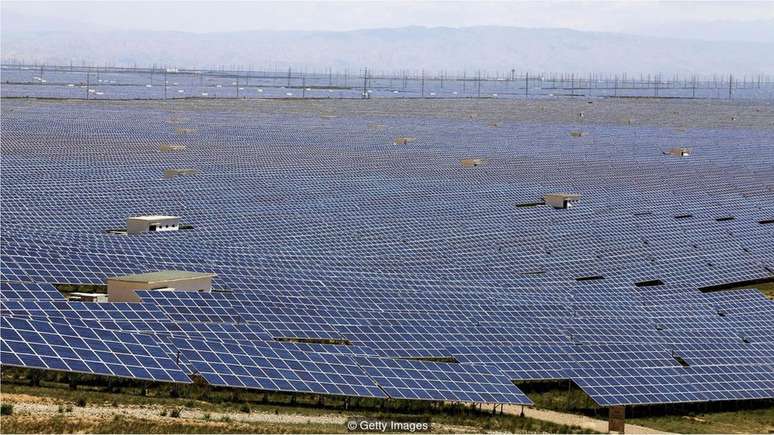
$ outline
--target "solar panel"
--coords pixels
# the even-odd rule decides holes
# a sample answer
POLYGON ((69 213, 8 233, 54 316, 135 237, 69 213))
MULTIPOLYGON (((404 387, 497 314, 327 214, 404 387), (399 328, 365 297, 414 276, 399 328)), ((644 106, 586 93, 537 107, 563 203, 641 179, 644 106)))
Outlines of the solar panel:
POLYGON ((0 339, 2 343, 2 365, 94 374, 158 381, 184 383, 189 383, 190 379, 178 366, 174 360, 170 359, 151 337, 133 333, 86 328, 4 316, 2 320, 2 333, 0 339))
MULTIPOLYGON (((147 335, 171 361, 178 358, 175 340, 187 341, 185 371, 197 365, 214 384, 350 395, 389 396, 367 381, 355 357, 368 357, 397 397, 451 395, 466 400, 495 400, 484 391, 444 386, 430 363, 391 362, 389 358, 439 358, 463 363, 433 363, 452 371, 486 364, 502 387, 512 380, 575 379, 604 403, 649 403, 770 396, 765 372, 774 340, 774 304, 755 290, 703 292, 698 288, 774 277, 774 226, 765 222, 772 217, 772 152, 770 132, 752 126, 759 115, 741 116, 749 124, 718 130, 700 115, 678 140, 673 129, 658 117, 634 128, 614 120, 576 126, 546 123, 505 123, 495 129, 470 116, 469 107, 448 103, 441 112, 406 111, 404 102, 373 105, 373 111, 355 113, 331 100, 337 118, 309 116, 281 108, 269 112, 258 106, 223 111, 234 102, 157 110, 101 104, 73 104, 65 100, 25 102, 3 101, 3 206, 0 251, 0 301, 4 314, 63 327, 147 335), (162 269, 208 271, 217 274, 212 293, 142 290, 143 304, 66 302, 46 283, 103 284, 107 277, 162 269), (192 228, 172 232, 126 236, 104 231, 125 226, 127 217, 139 214, 174 214, 192 228), (583 197, 572 209, 560 210, 536 204, 547 191, 581 192, 583 197), (391 372, 391 364, 418 365, 411 376, 434 380, 406 390, 391 372), (661 152, 676 141, 690 143, 696 152, 688 158, 669 158, 661 152), (164 168, 194 166, 200 173, 195 177, 162 178, 164 168), (301 362, 303 369, 263 376, 258 373, 301 362), (481 155, 486 165, 462 169, 459 160, 481 155), (185 152, 161 154, 161 144, 186 144, 185 152), (307 360, 317 364, 312 379, 305 378, 307 360), (396 146, 394 137, 408 135, 417 140, 396 146), (576 128, 589 134, 575 138, 567 134, 576 128), (337 368, 319 367, 319 355, 337 368), (251 359, 281 353, 269 362, 251 359), (529 136, 529 143, 511 140, 529 136)), ((158 97, 158 86, 113 86, 106 91, 158 97)), ((503 115, 485 104, 477 107, 483 118, 503 115)))
POLYGON ((45 283, 19 282, 10 282, 2 281, 0 284, 0 299, 9 300, 64 300, 63 295, 53 285, 45 283))
POLYGON ((625 369, 581 369, 573 371, 572 378, 597 404, 603 406, 655 404, 662 403, 690 402, 770 398, 774 393, 774 371, 771 365, 752 365, 748 366, 735 366, 679 367, 645 368, 632 371, 625 369))
POLYGON ((706 397, 696 390, 687 376, 687 370, 682 367, 662 367, 658 368, 642 368, 635 370, 612 368, 577 369, 572 372, 571 379, 600 406, 634 405, 649 404, 705 401, 706 397))
POLYGON ((564 379, 568 378, 567 370, 573 366, 569 346, 549 345, 520 345, 499 347, 489 346, 480 346, 458 347, 449 348, 448 352, 457 360, 464 363, 471 363, 490 366, 498 369, 512 380, 543 380, 564 379))
POLYGON ((252 346, 237 344, 180 339, 172 338, 169 343, 180 352, 181 358, 211 385, 258 389, 270 391, 300 392, 335 395, 366 397, 387 397, 357 364, 353 357, 345 354, 335 353, 305 352, 293 346, 286 347, 276 344, 269 346, 257 344, 252 346))
POLYGON ((171 320, 185 322, 240 323, 244 321, 235 310, 230 300, 225 294, 212 292, 147 290, 139 290, 135 293, 142 300, 156 306, 164 312, 171 320))
POLYGON ((170 319, 157 305, 140 303, 107 303, 98 303, 74 301, 24 300, 8 300, 0 302, 0 307, 4 311, 18 317, 59 318, 112 321, 163 321, 170 319))
POLYGON ((508 378, 498 371, 489 367, 470 364, 442 363, 437 362, 364 357, 359 357, 355 359, 390 397, 403 399, 469 402, 503 404, 521 404, 532 405, 531 400, 524 395, 508 378))

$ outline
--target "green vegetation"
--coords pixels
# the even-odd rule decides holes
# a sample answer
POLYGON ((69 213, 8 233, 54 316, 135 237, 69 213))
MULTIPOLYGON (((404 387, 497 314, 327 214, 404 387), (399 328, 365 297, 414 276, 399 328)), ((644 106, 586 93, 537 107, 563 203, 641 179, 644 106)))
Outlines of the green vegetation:
POLYGON ((158 419, 145 419, 115 415, 111 418, 94 417, 90 418, 75 418, 60 415, 49 418, 43 418, 32 416, 16 416, 3 419, 2 433, 146 433, 150 434, 165 433, 341 433, 346 431, 344 425, 328 424, 301 424, 250 422, 229 422, 193 421, 158 419))
POLYGON ((651 417, 638 417, 627 419, 627 423, 635 424, 671 432, 682 433, 771 433, 774 429, 774 404, 768 407, 757 409, 749 409, 734 411, 703 413, 699 413, 681 416, 673 415, 667 415, 651 417))
POLYGON ((54 284, 54 287, 64 294, 67 295, 74 292, 93 293, 100 293, 107 294, 107 285, 81 284, 54 284))
MULTIPOLYGON (((774 400, 760 400, 756 401, 736 401, 626 407, 626 423, 677 433, 769 433, 774 431, 774 400)), ((569 385, 567 381, 557 382, 525 382, 518 385, 535 403, 536 407, 584 415, 604 420, 607 420, 607 408, 600 407, 580 389, 573 384, 569 385)))
POLYGON ((774 278, 766 278, 768 279, 757 280, 761 282, 750 281, 743 283, 735 283, 713 287, 709 291, 721 291, 743 289, 756 289, 759 291, 769 299, 774 299, 774 278))
POLYGON ((13 405, 11 404, 7 404, 3 403, 5 404, 0 405, 0 415, 4 416, 8 416, 13 414, 13 405))
MULTIPOLYGON (((29 370, 7 368, 2 371, 3 417, 1 433, 63 432, 114 433, 342 433, 347 431, 344 422, 352 416, 374 419, 410 420, 430 417, 436 432, 494 432, 585 433, 583 429, 550 423, 510 414, 493 413, 492 408, 434 402, 344 398, 303 394, 264 393, 259 391, 214 388, 196 384, 184 386, 85 376, 81 377, 29 370), (24 411, 25 400, 47 404, 49 412, 24 411)), ((690 433, 722 433, 735 432, 764 433, 774 430, 774 400, 686 404, 627 408, 627 423, 673 432, 690 433)), ((577 387, 566 382, 530 382, 519 385, 539 407, 607 419, 607 409, 598 406, 577 387)))
POLYGON ((770 282, 766 283, 762 283, 749 286, 757 289, 765 295, 770 299, 774 300, 774 282, 770 282))
POLYGON ((353 416, 371 419, 414 420, 430 418, 436 431, 576 433, 588 432, 579 428, 550 423, 510 414, 493 413, 493 408, 435 402, 327 397, 304 394, 265 393, 258 391, 213 388, 201 385, 178 386, 86 376, 82 377, 10 368, 3 371, 3 396, 19 400, 40 400, 53 410, 46 413, 15 412, 11 417, 4 417, 0 433, 70 433, 75 432, 100 433, 346 433, 345 420, 353 416), (33 385, 32 378, 39 386, 33 385))
POLYGON ((586 415, 591 417, 607 419, 606 408, 600 407, 587 395, 579 388, 575 384, 568 381, 546 381, 544 382, 521 382, 517 384, 529 397, 535 403, 535 407, 545 409, 586 415))

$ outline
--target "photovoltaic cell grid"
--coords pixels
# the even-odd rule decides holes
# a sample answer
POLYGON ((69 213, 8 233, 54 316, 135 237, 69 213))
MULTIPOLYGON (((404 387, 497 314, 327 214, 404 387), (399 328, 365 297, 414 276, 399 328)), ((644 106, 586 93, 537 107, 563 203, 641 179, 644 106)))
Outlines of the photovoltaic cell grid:
MULTIPOLYGON (((178 358, 175 340, 194 341, 239 355, 247 349, 304 352, 292 357, 303 362, 318 354, 339 358, 366 357, 397 396, 438 397, 448 373, 484 364, 498 380, 573 379, 600 403, 647 403, 768 397, 772 334, 772 303, 753 290, 700 294, 698 287, 772 276, 774 243, 771 181, 774 169, 769 132, 752 129, 698 129, 682 132, 658 127, 606 125, 487 123, 494 115, 481 108, 458 108, 427 121, 424 113, 398 111, 395 117, 339 112, 334 119, 315 112, 233 111, 221 106, 153 111, 50 103, 23 107, 13 101, 3 105, 3 243, 0 247, 0 271, 2 282, 3 313, 53 325, 147 334, 171 360, 178 358), (160 269, 208 270, 218 273, 215 285, 222 293, 140 291, 144 304, 65 303, 47 282, 104 283, 104 277, 160 269), (173 233, 123 237, 105 234, 104 229, 120 227, 128 215, 178 214, 195 228, 173 233), (407 390, 385 370, 398 358, 453 358, 461 363, 425 363, 411 372, 421 387, 407 390), (572 210, 514 206, 537 201, 549 190, 582 192, 582 201, 572 210), (667 144, 694 146, 692 158, 674 159, 660 154, 667 144), (198 167, 200 175, 166 180, 160 176, 163 168, 198 167), (350 345, 274 342, 272 338, 345 341, 350 345), (461 169, 458 160, 473 155, 487 157, 482 167, 461 169), (188 145, 185 153, 159 153, 158 145, 173 142, 188 145), (418 140, 398 147, 394 137, 409 134, 418 140), (567 135, 570 128, 590 133, 577 139, 567 135), (627 379, 645 372, 674 374, 627 379)), ((217 385, 286 387, 295 378, 285 371, 258 374, 256 367, 276 370, 276 366, 230 357, 225 373, 204 370, 217 385)), ((323 394, 353 394, 350 388, 332 388, 321 375, 302 387, 323 394)), ((457 387, 455 401, 484 397, 483 392, 457 387)))
POLYGON ((154 304, 142 303, 120 303, 115 302, 103 303, 92 303, 76 301, 54 300, 9 300, 0 302, 0 307, 4 313, 19 317, 61 318, 110 321, 161 321, 170 320, 169 315, 154 304))
POLYGON ((604 406, 640 404, 653 404, 679 402, 692 402, 771 398, 774 393, 774 366, 768 365, 757 366, 721 367, 714 366, 704 367, 678 367, 640 368, 636 370, 614 369, 580 369, 573 372, 572 379, 577 384, 599 404, 604 406))
POLYGON ((363 357, 358 357, 355 359, 390 397, 407 399, 485 403, 522 404, 531 405, 532 401, 516 388, 509 378, 496 370, 491 370, 486 367, 467 364, 442 363, 426 361, 405 360, 363 357))
POLYGON ((45 283, 19 282, 8 282, 2 281, 0 284, 0 300, 64 300, 63 295, 53 285, 45 283))
POLYGON ((105 375, 137 379, 183 383, 189 383, 190 379, 173 360, 169 358, 151 337, 133 333, 86 328, 4 316, 2 320, 1 352, 3 365, 105 375))
POLYGON ((255 346, 177 339, 172 339, 171 344, 181 352, 182 359, 188 364, 211 385, 251 388, 272 391, 297 392, 364 397, 387 397, 370 379, 349 355, 301 351, 292 348, 286 349, 275 346, 255 346))

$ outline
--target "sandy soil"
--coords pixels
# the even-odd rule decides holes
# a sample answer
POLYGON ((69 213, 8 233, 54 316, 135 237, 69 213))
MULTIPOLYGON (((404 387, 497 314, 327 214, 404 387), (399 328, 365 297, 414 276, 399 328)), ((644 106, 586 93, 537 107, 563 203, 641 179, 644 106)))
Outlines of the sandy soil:
MULTIPOLYGON (((244 413, 234 412, 224 413, 203 411, 194 409, 182 409, 179 417, 161 416, 163 412, 169 413, 171 407, 159 405, 122 405, 118 407, 99 405, 75 406, 68 402, 50 398, 21 394, 2 394, 2 402, 14 404, 14 418, 37 420, 44 419, 63 414, 59 413, 60 405, 72 410, 66 412, 67 419, 81 419, 88 426, 98 421, 110 420, 116 415, 127 417, 174 423, 184 419, 186 424, 202 425, 252 423, 257 422, 279 424, 331 424, 344 426, 350 415, 341 414, 333 415, 311 415, 259 412, 244 413), (205 414, 209 414, 209 419, 205 420, 205 414), (225 417, 227 421, 221 421, 225 417)), ((444 433, 475 433, 480 431, 473 427, 446 425, 433 423, 433 431, 444 433)))
MULTIPOLYGON (((332 424, 344 424, 347 416, 316 416, 292 414, 278 414, 261 412, 241 413, 228 413, 204 412, 199 410, 183 409, 179 418, 187 419, 202 420, 206 413, 210 415, 209 421, 217 421, 224 417, 228 417, 231 421, 248 422, 262 422, 300 424, 309 423, 332 424)), ((119 407, 88 405, 84 407, 73 406, 72 411, 68 412, 68 416, 90 418, 112 418, 113 415, 118 414, 129 417, 148 419, 175 419, 172 417, 159 415, 164 411, 168 411, 172 408, 156 405, 143 406, 129 405, 123 405, 119 407)), ((37 401, 30 402, 12 400, 4 394, 3 401, 14 404, 14 415, 21 415, 27 414, 39 416, 59 414, 59 405, 51 403, 41 403, 37 401)))
MULTIPOLYGON (((608 433, 608 422, 580 415, 563 413, 549 410, 545 410, 525 407, 524 412, 525 417, 565 425, 576 426, 593 431, 597 432, 608 433)), ((669 433, 641 426, 626 424, 625 429, 625 434, 667 434, 669 433)), ((504 412, 519 415, 521 412, 521 406, 509 406, 505 405, 503 410, 504 412)))

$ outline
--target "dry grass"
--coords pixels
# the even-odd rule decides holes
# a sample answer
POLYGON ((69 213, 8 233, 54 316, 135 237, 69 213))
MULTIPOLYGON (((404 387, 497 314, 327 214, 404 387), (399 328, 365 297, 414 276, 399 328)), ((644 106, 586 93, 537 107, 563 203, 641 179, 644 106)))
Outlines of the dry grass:
POLYGON ((752 285, 748 287, 756 288, 770 299, 774 300, 774 282, 770 282, 768 283, 757 284, 753 285, 752 285))
MULTIPOLYGON (((3 416, 0 433, 337 433, 346 432, 345 420, 354 416, 372 419, 412 421, 421 417, 431 418, 434 432, 450 433, 475 432, 498 432, 583 433, 588 432, 577 427, 555 424, 510 414, 494 415, 487 409, 480 411, 468 406, 450 404, 442 406, 426 402, 394 401, 388 406, 375 406, 376 402, 362 402, 360 408, 345 410, 336 404, 332 398, 323 406, 312 406, 308 402, 312 397, 297 396, 297 405, 289 405, 287 395, 270 395, 268 403, 260 401, 261 394, 241 391, 236 402, 227 391, 209 391, 207 399, 194 400, 188 397, 174 398, 149 395, 112 393, 81 389, 73 390, 60 386, 36 387, 4 382, 1 402, 14 404, 13 416, 3 416), (179 411, 173 418, 173 410, 179 411)), ((161 390, 152 390, 147 393, 161 394, 161 390)))
POLYGON ((633 418, 627 419, 627 423, 635 424, 671 432, 683 433, 774 433, 774 405, 768 408, 722 412, 703 413, 685 416, 670 415, 654 417, 633 418))
POLYGON ((3 417, 0 432, 5 433, 341 433, 346 431, 344 425, 338 424, 251 422, 218 421, 165 418, 142 418, 128 417, 116 414, 111 417, 85 417, 62 414, 53 416, 45 415, 17 415, 3 417))

